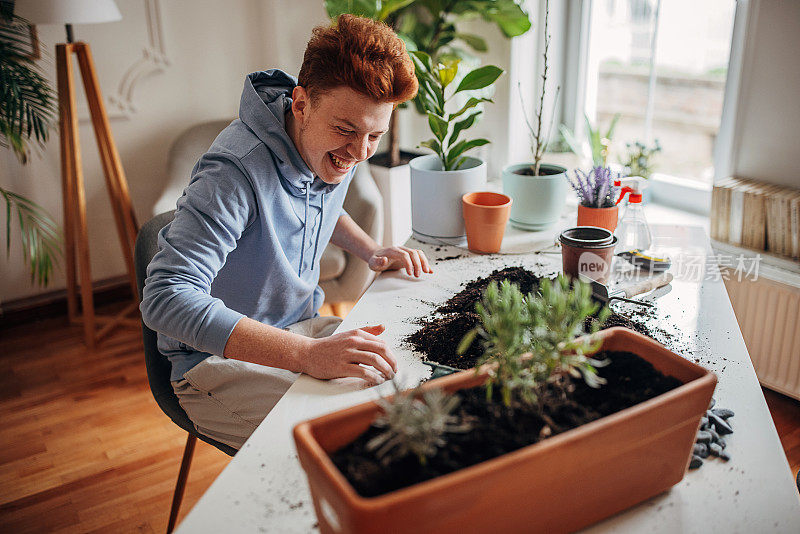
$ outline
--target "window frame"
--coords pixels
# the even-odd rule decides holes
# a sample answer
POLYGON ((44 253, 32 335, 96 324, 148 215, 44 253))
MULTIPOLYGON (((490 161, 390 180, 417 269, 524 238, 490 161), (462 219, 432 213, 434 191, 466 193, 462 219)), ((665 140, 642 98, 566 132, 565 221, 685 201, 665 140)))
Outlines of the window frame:
MULTIPOLYGON (((724 92, 722 116, 713 154, 714 170, 713 183, 729 176, 733 166, 739 138, 735 133, 741 108, 740 94, 745 92, 743 86, 745 82, 741 75, 743 64, 751 58, 745 45, 752 32, 754 13, 752 0, 734 0, 736 3, 727 76, 724 92)), ((594 0, 569 0, 566 18, 567 38, 564 71, 564 99, 561 108, 561 121, 582 138, 584 134, 583 117, 587 110, 586 101, 587 86, 589 82, 587 69, 591 28, 590 23, 594 0)), ((710 211, 712 184, 692 180, 657 172, 648 180, 652 201, 702 215, 709 215, 710 211)))

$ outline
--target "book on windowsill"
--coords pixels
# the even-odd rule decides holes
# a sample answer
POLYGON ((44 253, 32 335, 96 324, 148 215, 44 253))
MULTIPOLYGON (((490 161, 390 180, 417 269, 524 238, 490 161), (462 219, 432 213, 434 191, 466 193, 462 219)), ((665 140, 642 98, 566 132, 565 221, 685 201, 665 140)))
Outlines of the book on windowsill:
POLYGON ((716 240, 751 249, 800 260, 800 189, 764 183, 753 180, 730 177, 715 184, 712 193, 710 229, 712 236, 716 240))

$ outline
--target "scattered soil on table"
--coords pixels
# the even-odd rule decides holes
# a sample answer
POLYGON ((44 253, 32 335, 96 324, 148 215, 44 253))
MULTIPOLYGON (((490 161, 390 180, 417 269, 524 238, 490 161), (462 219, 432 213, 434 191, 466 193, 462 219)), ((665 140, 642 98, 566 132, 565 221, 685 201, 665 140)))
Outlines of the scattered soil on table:
POLYGON ((473 280, 467 283, 464 290, 454 296, 433 312, 437 314, 465 313, 475 313, 475 303, 480 300, 485 290, 492 281, 499 283, 505 280, 518 285, 524 295, 538 290, 541 277, 521 267, 509 267, 501 270, 496 270, 486 277, 473 280))
POLYGON ((457 392, 462 401, 457 410, 460 416, 470 422, 471 428, 468 432, 447 434, 447 444, 423 467, 412 454, 385 466, 366 450, 367 442, 380 433, 381 429, 371 427, 353 442, 331 455, 334 462, 360 495, 367 497, 379 495, 461 469, 540 441, 543 427, 548 426, 552 436, 647 400, 679 386, 679 380, 664 375, 636 355, 626 352, 607 352, 597 356, 608 358, 611 364, 599 370, 608 383, 600 389, 589 388, 582 380, 569 381, 566 386, 549 384, 540 396, 540 402, 534 406, 516 402, 509 408, 503 405, 498 392, 488 403, 484 387, 478 387, 457 392))
POLYGON ((420 320, 421 328, 406 338, 406 342, 412 345, 417 351, 425 353, 428 360, 453 367, 462 368, 470 368, 474 365, 481 353, 480 339, 476 338, 464 355, 458 356, 456 350, 464 335, 479 323, 479 316, 474 311, 456 314, 450 314, 443 317, 420 320))
MULTIPOLYGON (((496 270, 486 277, 476 279, 466 283, 464 289, 437 308, 429 316, 416 320, 421 327, 403 340, 414 350, 423 354, 426 360, 460 369, 468 369, 474 366, 481 353, 481 340, 477 337, 464 355, 457 355, 457 349, 465 334, 478 324, 480 318, 475 311, 475 305, 480 299, 491 281, 501 282, 506 279, 518 285, 524 294, 537 291, 542 278, 522 267, 509 267, 501 270, 496 270)), ((662 343, 669 341, 670 334, 662 329, 645 324, 648 319, 653 319, 652 311, 643 310, 626 311, 624 315, 614 311, 605 322, 604 329, 619 326, 625 327, 657 340, 662 343)), ((586 322, 587 331, 596 322, 596 318, 590 317, 586 322)))

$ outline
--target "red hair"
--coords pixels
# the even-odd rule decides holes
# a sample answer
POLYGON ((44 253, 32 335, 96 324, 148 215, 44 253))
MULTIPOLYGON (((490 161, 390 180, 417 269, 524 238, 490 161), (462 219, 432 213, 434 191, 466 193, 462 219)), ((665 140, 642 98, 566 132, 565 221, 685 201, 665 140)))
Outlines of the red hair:
POLYGON ((402 103, 414 97, 419 89, 414 67, 403 42, 387 24, 369 19, 342 13, 331 26, 317 26, 313 31, 305 52, 297 83, 306 89, 313 100, 314 94, 343 86, 347 86, 380 102, 402 103))

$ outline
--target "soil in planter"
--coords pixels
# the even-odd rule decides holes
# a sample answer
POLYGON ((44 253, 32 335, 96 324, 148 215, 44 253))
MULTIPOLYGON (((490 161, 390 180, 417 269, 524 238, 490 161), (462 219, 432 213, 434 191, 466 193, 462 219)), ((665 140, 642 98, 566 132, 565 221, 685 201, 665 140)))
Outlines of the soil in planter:
MULTIPOLYGON (((514 171, 514 175, 515 174, 526 176, 534 176, 533 169, 529 166, 522 168, 514 171)), ((553 169, 545 168, 540 167, 540 171, 538 176, 546 176, 558 174, 562 174, 562 172, 559 172, 553 169)))
POLYGON ((546 435, 555 435, 637 404, 675 388, 682 384, 677 379, 663 375, 644 360, 633 354, 625 352, 602 353, 611 363, 599 370, 608 383, 598 389, 591 388, 580 380, 569 382, 575 388, 568 392, 562 386, 548 385, 536 407, 516 402, 510 409, 503 405, 498 394, 488 403, 484 387, 478 387, 458 392, 461 402, 458 412, 472 422, 469 432, 447 434, 447 445, 439 450, 423 467, 415 456, 407 456, 383 466, 366 447, 367 442, 384 430, 371 427, 353 442, 331 455, 332 459, 360 495, 367 497, 376 496, 464 468, 538 442, 546 435), (550 430, 543 432, 545 425, 550 430))
MULTIPOLYGON (((481 342, 479 338, 475 340, 464 355, 457 355, 457 349, 465 334, 478 324, 480 318, 475 311, 475 305, 480 299, 491 281, 501 282, 506 279, 518 285, 524 294, 537 291, 542 278, 522 267, 510 267, 500 270, 496 270, 486 277, 473 280, 465 284, 465 288, 435 310, 428 316, 416 321, 421 327, 404 340, 414 351, 424 354, 426 360, 460 369, 468 369, 473 367, 481 353, 481 342)), ((605 322, 604 329, 616 326, 623 326, 664 343, 665 332, 659 332, 661 336, 654 336, 650 329, 639 316, 642 312, 638 311, 623 315, 614 311, 605 322)), ((586 322, 587 331, 596 319, 590 317, 586 322)))

